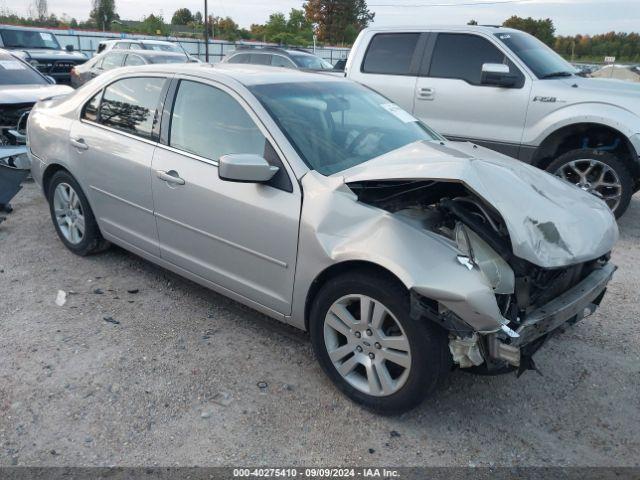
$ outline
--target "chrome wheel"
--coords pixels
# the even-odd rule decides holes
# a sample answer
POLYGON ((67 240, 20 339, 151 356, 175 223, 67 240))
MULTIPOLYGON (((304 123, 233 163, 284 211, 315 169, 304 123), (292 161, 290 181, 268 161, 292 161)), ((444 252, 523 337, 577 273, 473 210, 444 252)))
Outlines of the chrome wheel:
POLYGON ((68 183, 59 183, 54 191, 53 203, 56 221, 61 232, 65 239, 72 244, 78 244, 83 240, 85 232, 85 218, 81 203, 76 191, 68 183))
POLYGON ((616 171, 608 165, 600 161, 593 159, 579 159, 568 162, 560 167, 555 173, 556 175, 588 192, 597 196, 607 203, 611 210, 616 210, 622 198, 622 183, 616 171))
POLYGON ((408 338, 395 316, 380 302, 365 295, 347 295, 334 302, 325 316, 324 325, 324 341, 330 359, 339 374, 352 386, 358 390, 371 396, 388 396, 400 390, 407 380, 411 366, 411 353, 408 338))

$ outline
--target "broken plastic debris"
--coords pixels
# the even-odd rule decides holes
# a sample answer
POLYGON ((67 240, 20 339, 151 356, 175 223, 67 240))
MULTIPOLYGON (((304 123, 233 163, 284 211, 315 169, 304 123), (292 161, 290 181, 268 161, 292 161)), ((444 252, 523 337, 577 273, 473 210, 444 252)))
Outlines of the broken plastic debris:
POLYGON ((64 306, 66 302, 66 298, 67 296, 66 292, 62 290, 58 290, 57 295, 55 300, 55 304, 60 307, 64 306))
POLYGON ((231 404, 232 402, 232 397, 230 393, 225 391, 220 391, 222 392, 217 393, 212 399, 213 402, 218 404, 222 406, 227 406, 231 404))
POLYGON ((116 324, 114 325, 119 325, 120 323, 121 322, 117 320, 112 317, 103 317, 103 320, 109 323, 116 324))

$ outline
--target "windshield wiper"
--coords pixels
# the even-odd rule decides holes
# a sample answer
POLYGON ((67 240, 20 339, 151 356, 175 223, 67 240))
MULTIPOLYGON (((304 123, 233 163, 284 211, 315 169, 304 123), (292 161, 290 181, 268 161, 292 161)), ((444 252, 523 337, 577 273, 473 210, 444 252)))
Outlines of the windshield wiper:
POLYGON ((541 79, 547 79, 551 78, 564 77, 573 76, 573 73, 568 71, 556 71, 558 72, 553 72, 542 76, 541 79))

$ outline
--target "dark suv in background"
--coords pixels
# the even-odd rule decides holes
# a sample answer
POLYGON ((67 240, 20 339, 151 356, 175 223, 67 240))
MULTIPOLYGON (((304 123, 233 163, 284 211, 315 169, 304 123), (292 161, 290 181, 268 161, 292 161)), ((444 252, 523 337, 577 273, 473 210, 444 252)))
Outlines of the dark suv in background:
POLYGON ((61 47, 54 34, 46 30, 42 29, 0 25, 0 48, 13 51, 45 75, 53 78, 58 83, 70 84, 70 71, 74 66, 84 63, 88 58, 80 52, 73 52, 73 45, 67 45, 65 50, 61 47))

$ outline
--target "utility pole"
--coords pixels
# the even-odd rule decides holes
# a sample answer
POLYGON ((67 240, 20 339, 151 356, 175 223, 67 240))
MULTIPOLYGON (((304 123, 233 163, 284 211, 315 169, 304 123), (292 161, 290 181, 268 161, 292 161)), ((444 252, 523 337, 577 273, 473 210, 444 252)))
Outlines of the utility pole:
POLYGON ((209 47, 208 43, 209 43, 208 20, 208 1, 204 0, 204 30, 205 52, 205 60, 208 64, 209 60, 209 47))

